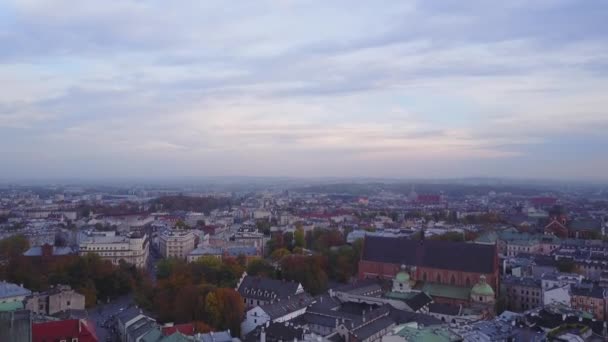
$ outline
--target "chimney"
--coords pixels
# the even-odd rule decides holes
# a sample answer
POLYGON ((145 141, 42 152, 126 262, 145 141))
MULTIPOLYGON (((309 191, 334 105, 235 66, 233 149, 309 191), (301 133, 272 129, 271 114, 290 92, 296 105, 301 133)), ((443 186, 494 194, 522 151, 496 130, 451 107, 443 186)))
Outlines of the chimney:
POLYGON ((264 327, 262 327, 260 335, 260 342, 266 342, 266 335, 264 327))

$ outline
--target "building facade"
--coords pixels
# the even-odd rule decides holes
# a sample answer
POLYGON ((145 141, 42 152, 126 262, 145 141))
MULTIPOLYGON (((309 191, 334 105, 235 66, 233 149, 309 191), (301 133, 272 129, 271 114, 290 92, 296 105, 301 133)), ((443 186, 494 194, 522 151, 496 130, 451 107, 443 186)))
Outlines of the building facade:
POLYGON ((361 259, 359 263, 359 279, 370 278, 393 279, 403 265, 410 270, 410 276, 413 281, 466 288, 470 288, 481 281, 484 276, 486 281, 497 294, 499 287, 499 265, 496 245, 474 244, 433 240, 414 240, 406 238, 394 238, 366 236, 361 259))
POLYGON ((507 307, 509 310, 519 312, 528 310, 542 306, 544 301, 543 298, 543 292, 541 280, 529 277, 522 277, 508 276, 503 278, 502 283, 505 289, 505 295, 507 302, 507 307))
POLYGON ((573 286, 571 289, 571 304, 573 308, 593 314, 594 318, 600 320, 606 320, 606 299, 607 295, 606 290, 598 286, 584 287, 573 286))
POLYGON ((143 233, 133 233, 127 236, 118 236, 113 232, 91 232, 86 234, 82 234, 79 238, 79 252, 80 256, 92 253, 99 255, 102 259, 110 261, 117 266, 122 261, 132 264, 139 268, 146 268, 149 252, 149 240, 147 234, 143 233))
POLYGON ((25 299, 25 309, 32 311, 33 313, 45 315, 52 315, 59 312, 67 310, 85 310, 85 296, 76 292, 68 286, 59 285, 48 291, 40 293, 34 293, 25 299))
POLYGON ((158 238, 160 254, 167 258, 173 258, 186 259, 189 253, 195 249, 196 235, 190 231, 184 231, 172 230, 170 231, 166 231, 160 234, 158 238))

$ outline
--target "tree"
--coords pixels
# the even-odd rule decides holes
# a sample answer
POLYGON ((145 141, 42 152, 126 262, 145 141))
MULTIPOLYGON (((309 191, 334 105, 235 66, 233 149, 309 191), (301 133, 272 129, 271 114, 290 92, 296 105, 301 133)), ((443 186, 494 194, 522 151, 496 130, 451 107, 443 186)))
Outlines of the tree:
POLYGON ((560 272, 567 273, 572 273, 576 272, 577 268, 576 264, 573 260, 569 259, 559 259, 557 262, 557 267, 560 272))
POLYGON ((29 249, 29 240, 23 235, 19 234, 0 240, 0 257, 8 259, 20 257, 23 253, 29 249))
POLYGON ((303 229, 301 228, 297 228, 294 234, 295 246, 296 247, 304 248, 305 246, 305 234, 303 229))
POLYGON ((456 242, 460 242, 464 241, 464 237, 463 233, 457 232, 445 232, 447 233, 432 236, 431 239, 436 240, 452 241, 456 242))
POLYGON ((248 264, 247 269, 247 274, 253 276, 260 276, 274 278, 276 274, 274 267, 267 261, 263 259, 254 259, 248 264))
POLYGON ((272 260, 277 262, 284 258, 285 257, 291 254, 291 253, 288 249, 284 248, 282 248, 274 251, 270 256, 272 260))
POLYGON ((282 273, 285 279, 300 282, 305 289, 314 295, 322 293, 326 289, 328 280, 327 272, 326 271, 328 267, 326 257, 318 255, 311 256, 293 255, 284 257, 281 261, 281 267, 282 273))
POLYGON ((244 305, 242 297, 235 290, 228 288, 218 288, 207 295, 205 303, 206 303, 206 311, 211 325, 220 330, 230 329, 233 334, 240 335, 240 325, 244 317, 244 305))

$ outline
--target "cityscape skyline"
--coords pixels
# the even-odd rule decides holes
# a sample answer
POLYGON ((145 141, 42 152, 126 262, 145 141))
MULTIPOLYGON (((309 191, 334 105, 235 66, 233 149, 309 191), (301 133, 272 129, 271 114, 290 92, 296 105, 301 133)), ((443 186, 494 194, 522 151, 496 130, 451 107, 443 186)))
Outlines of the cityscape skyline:
POLYGON ((98 4, 94 1, 7 1, 0 4, 0 81, 5 85, 0 96, 0 180, 47 179, 162 179, 219 176, 256 176, 312 178, 324 177, 418 179, 480 177, 606 181, 608 136, 607 96, 608 27, 603 23, 608 13, 608 3, 564 1, 489 3, 481 1, 386 1, 382 3, 272 1, 233 3, 187 1, 178 6, 155 2, 129 1, 98 4))

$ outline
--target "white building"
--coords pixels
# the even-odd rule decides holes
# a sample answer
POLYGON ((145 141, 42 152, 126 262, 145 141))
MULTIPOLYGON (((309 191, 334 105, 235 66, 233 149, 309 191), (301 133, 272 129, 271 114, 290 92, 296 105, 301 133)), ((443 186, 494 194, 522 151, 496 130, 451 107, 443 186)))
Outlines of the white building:
POLYGON ((0 281, 0 307, 6 308, 9 307, 18 308, 22 308, 22 303, 25 298, 31 294, 31 291, 20 286, 16 284, 0 281))
POLYGON ((245 319, 241 325, 241 329, 243 336, 254 330, 257 327, 265 324, 268 322, 279 323, 286 322, 299 316, 305 313, 308 306, 314 303, 314 299, 305 293, 302 293, 297 295, 293 296, 286 300, 278 301, 274 303, 261 306, 257 306, 247 311, 245 319))
POLYGON ((149 254, 149 243, 148 236, 143 233, 133 233, 128 236, 118 236, 113 232, 90 232, 79 235, 79 253, 81 256, 90 253, 94 253, 100 256, 102 259, 110 261, 117 266, 121 260, 134 265, 139 268, 146 267, 149 254))
POLYGON ((548 289, 543 288, 543 305, 562 304, 566 306, 570 307, 571 303, 570 289, 570 285, 565 285, 563 286, 558 286, 551 288, 546 288, 548 289))
POLYGON ((195 249, 195 243, 196 237, 194 233, 190 231, 170 230, 161 233, 158 238, 158 244, 161 255, 166 258, 175 258, 186 259, 189 253, 195 249))

